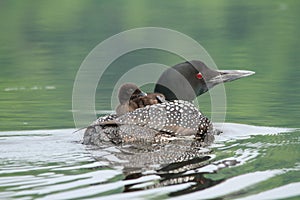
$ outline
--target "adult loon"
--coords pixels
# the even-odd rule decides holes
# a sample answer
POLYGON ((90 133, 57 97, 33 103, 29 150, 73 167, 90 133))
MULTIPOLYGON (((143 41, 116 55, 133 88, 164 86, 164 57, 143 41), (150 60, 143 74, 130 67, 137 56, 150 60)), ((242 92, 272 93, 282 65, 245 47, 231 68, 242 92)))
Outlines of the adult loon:
POLYGON ((206 134, 212 131, 212 125, 208 118, 206 117, 190 102, 196 97, 204 93, 216 85, 225 82, 231 81, 254 74, 252 71, 232 70, 215 70, 208 68, 202 61, 190 61, 175 65, 164 72, 159 79, 155 87, 155 93, 162 93, 168 101, 161 103, 147 106, 124 114, 118 117, 112 116, 105 116, 98 119, 87 128, 84 135, 84 144, 97 144, 103 140, 107 140, 117 144, 121 143, 143 141, 147 141, 151 142, 156 141, 163 136, 186 135, 193 135, 197 138, 203 139, 206 134))
POLYGON ((163 94, 157 93, 152 93, 148 94, 140 90, 135 84, 131 83, 126 83, 121 86, 119 90, 118 97, 120 104, 117 106, 116 111, 117 116, 120 116, 128 112, 134 111, 134 110, 138 108, 142 108, 148 105, 151 105, 159 103, 165 102, 165 97, 163 94))

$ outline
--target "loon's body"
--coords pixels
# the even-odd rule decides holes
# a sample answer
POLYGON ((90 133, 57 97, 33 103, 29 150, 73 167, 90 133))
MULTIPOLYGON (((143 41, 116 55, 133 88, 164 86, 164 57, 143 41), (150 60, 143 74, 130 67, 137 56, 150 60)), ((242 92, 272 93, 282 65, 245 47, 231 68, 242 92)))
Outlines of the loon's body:
POLYGON ((156 104, 137 109, 131 112, 129 112, 119 117, 111 115, 99 118, 86 130, 84 142, 86 144, 98 144, 100 140, 108 140, 116 144, 122 143, 141 142, 157 142, 164 138, 178 136, 194 136, 201 139, 210 131, 212 131, 212 125, 208 118, 201 114, 193 104, 187 101, 179 100, 175 100, 175 101, 156 104))
MULTIPOLYGON (((216 85, 222 83, 232 81, 255 73, 250 71, 232 70, 215 70, 208 68, 202 61, 189 61, 174 66, 166 70, 159 79, 155 87, 155 93, 163 94, 167 101, 153 105, 149 104, 146 106, 137 107, 132 111, 121 113, 124 115, 111 115, 100 118, 88 127, 85 132, 84 139, 84 144, 97 144, 103 140, 107 140, 117 144, 122 143, 143 141, 146 142, 154 142, 158 140, 163 136, 171 137, 179 135, 191 135, 202 139, 206 135, 212 133, 212 124, 191 102, 194 98, 204 93, 216 85)), ((146 98, 152 97, 147 95, 146 98)), ((134 99, 140 101, 138 98, 134 99)))

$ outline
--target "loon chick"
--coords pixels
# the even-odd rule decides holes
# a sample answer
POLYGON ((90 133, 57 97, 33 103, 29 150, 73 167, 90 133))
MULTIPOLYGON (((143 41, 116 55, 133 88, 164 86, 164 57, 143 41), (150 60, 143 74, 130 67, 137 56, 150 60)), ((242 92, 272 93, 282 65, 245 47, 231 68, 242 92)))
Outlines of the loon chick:
POLYGON ((160 141, 162 137, 183 136, 194 136, 197 138, 203 139, 208 133, 212 131, 212 125, 209 119, 203 115, 193 104, 187 101, 180 100, 176 100, 171 102, 166 102, 158 104, 149 105, 143 108, 140 108, 113 119, 103 121, 103 118, 100 118, 89 127, 85 133, 84 144, 100 144, 102 140, 107 140, 116 144, 136 142, 155 142, 160 141))
POLYGON ((145 106, 164 102, 165 100, 164 94, 156 93, 147 94, 140 90, 135 84, 131 83, 125 83, 120 87, 118 95, 119 101, 121 103, 117 106, 116 110, 116 114, 119 116, 124 114, 128 112, 134 111, 135 109, 145 107, 145 106))
POLYGON ((214 70, 209 68, 202 62, 197 60, 193 60, 178 64, 170 68, 163 72, 156 84, 154 91, 165 95, 166 99, 170 101, 178 99, 190 101, 194 100, 198 96, 206 92, 210 89, 219 84, 232 81, 244 77, 249 76, 256 73, 252 71, 240 70, 214 70))

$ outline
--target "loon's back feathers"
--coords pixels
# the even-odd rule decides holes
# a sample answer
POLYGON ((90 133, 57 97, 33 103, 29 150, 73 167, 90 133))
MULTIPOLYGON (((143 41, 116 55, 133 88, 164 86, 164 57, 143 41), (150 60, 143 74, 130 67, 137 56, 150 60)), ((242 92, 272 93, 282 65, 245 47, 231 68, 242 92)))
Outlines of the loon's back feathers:
POLYGON ((166 137, 179 136, 195 136, 198 138, 203 138, 206 134, 212 130, 212 125, 208 118, 201 114, 193 104, 189 102, 181 100, 176 100, 172 102, 165 102, 160 104, 156 104, 137 109, 131 112, 129 112, 121 116, 112 115, 97 119, 85 132, 85 144, 94 143, 90 141, 98 139, 92 139, 90 132, 98 132, 104 140, 108 140, 114 143, 121 143, 142 141, 145 142, 154 142, 166 137))
POLYGON ((179 133, 184 131, 184 129, 189 129, 197 132, 199 123, 203 123, 202 120, 206 116, 203 116, 193 104, 187 101, 180 100, 176 100, 172 102, 166 102, 159 104, 148 106, 142 109, 136 109, 135 111, 131 112, 119 117, 114 120, 117 124, 124 125, 124 124, 129 125, 137 125, 169 133, 179 133))

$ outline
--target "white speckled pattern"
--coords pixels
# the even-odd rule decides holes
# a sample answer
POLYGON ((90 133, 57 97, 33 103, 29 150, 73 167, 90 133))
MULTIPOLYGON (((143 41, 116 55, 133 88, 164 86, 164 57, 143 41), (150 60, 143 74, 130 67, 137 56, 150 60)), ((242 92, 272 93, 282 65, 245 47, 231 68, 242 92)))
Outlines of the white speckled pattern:
POLYGON ((166 102, 140 108, 125 114, 119 117, 115 115, 109 115, 99 118, 86 130, 84 138, 85 144, 89 144, 91 140, 94 141, 109 140, 115 143, 133 142, 140 141, 151 142, 156 141, 163 134, 171 136, 172 135, 189 135, 199 137, 201 137, 211 130, 212 128, 211 122, 190 102, 181 100, 176 100, 172 102, 166 102))
POLYGON ((204 123, 203 119, 204 117, 198 109, 191 103, 187 101, 180 100, 176 100, 172 102, 166 102, 159 104, 151 105, 141 109, 137 109, 134 111, 126 114, 120 117, 115 119, 116 123, 121 124, 125 124, 130 125, 128 124, 143 126, 153 129, 166 132, 173 133, 178 133, 177 129, 182 128, 190 129, 196 132, 200 124, 204 127, 210 124, 201 124, 204 123))

